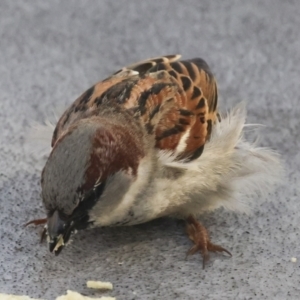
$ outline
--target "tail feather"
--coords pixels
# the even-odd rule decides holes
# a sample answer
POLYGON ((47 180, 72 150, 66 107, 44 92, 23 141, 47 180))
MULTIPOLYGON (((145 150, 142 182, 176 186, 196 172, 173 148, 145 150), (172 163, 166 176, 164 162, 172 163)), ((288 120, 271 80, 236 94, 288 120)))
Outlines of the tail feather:
POLYGON ((59 118, 64 109, 60 107, 53 110, 51 114, 46 117, 44 123, 39 123, 35 121, 31 122, 29 127, 27 136, 25 140, 25 147, 26 152, 37 162, 38 169, 41 163, 41 168, 46 159, 51 151, 51 142, 53 133, 59 118))
POLYGON ((32 153, 34 157, 38 159, 43 157, 48 156, 51 150, 51 141, 54 129, 55 129, 55 125, 52 121, 47 120, 42 124, 35 122, 32 123, 30 129, 27 140, 27 144, 30 149, 28 150, 32 153))
POLYGON ((176 182, 178 193, 185 194, 189 194, 191 200, 187 200, 180 209, 182 214, 197 213, 218 208, 222 206, 228 209, 233 210, 247 212, 252 205, 252 201, 249 198, 254 195, 264 197, 274 186, 281 178, 283 170, 279 155, 275 151, 265 148, 258 147, 255 143, 248 142, 244 137, 244 131, 249 126, 252 130, 252 126, 245 124, 246 116, 246 110, 244 105, 240 104, 224 117, 221 122, 217 123, 212 132, 211 138, 206 144, 202 155, 197 159, 191 162, 177 161, 167 153, 161 153, 160 160, 168 168, 182 169, 186 170, 185 175, 176 182))

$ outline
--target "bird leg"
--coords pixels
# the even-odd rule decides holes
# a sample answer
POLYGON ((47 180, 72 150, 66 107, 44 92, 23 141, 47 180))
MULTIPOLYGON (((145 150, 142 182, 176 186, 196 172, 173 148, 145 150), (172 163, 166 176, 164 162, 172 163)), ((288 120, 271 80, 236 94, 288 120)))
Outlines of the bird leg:
MULTIPOLYGON (((34 226, 43 225, 47 223, 47 218, 42 218, 44 219, 38 219, 32 220, 28 222, 25 225, 24 223, 24 227, 26 227, 31 224, 32 224, 36 225, 34 226)), ((40 242, 42 243, 44 240, 47 234, 47 226, 45 225, 43 230, 41 234, 40 242)))
POLYGON ((186 219, 186 229, 189 239, 194 242, 194 244, 189 250, 186 256, 194 254, 199 251, 200 252, 203 259, 203 270, 205 267, 205 263, 208 261, 209 257, 209 251, 214 252, 225 252, 231 256, 232 256, 230 252, 224 248, 218 245, 211 243, 208 232, 207 232, 206 228, 191 215, 186 219))
POLYGON ((46 224, 47 222, 47 218, 42 218, 44 219, 38 219, 32 220, 28 222, 25 224, 24 223, 24 227, 26 227, 31 224, 34 224, 35 226, 43 224, 46 224))

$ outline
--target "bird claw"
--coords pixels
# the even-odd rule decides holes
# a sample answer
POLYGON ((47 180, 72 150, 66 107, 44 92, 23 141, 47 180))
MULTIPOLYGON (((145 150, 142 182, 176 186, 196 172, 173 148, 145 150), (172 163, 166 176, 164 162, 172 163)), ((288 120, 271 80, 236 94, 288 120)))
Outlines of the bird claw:
MULTIPOLYGON (((26 226, 33 224, 36 226, 41 225, 43 225, 47 223, 47 218, 42 218, 44 219, 38 219, 32 220, 23 225, 24 227, 28 227, 26 226)), ((42 243, 44 241, 47 234, 47 226, 46 224, 41 234, 40 243, 42 243)))
POLYGON ((32 220, 23 225, 24 227, 28 227, 26 226, 33 224, 36 226, 41 225, 43 225, 47 223, 47 218, 42 218, 44 219, 38 219, 32 220))
POLYGON ((211 243, 208 233, 205 227, 194 218, 195 217, 190 216, 187 220, 187 231, 189 238, 193 241, 195 245, 192 246, 188 251, 186 255, 186 260, 189 255, 192 255, 196 253, 196 252, 200 252, 201 255, 203 260, 203 270, 205 267, 205 265, 209 259, 209 252, 224 252, 231 256, 233 255, 226 249, 218 245, 211 243))

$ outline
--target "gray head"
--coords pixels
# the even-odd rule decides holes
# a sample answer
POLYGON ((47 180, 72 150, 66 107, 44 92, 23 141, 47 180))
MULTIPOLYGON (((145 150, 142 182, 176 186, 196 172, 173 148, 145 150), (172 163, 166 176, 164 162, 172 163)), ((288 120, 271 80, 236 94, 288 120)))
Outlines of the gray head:
POLYGON ((117 125, 113 122, 105 120, 98 120, 95 118, 82 120, 69 128, 67 132, 63 133, 56 142, 44 168, 41 181, 43 202, 47 212, 47 232, 50 251, 59 254, 63 247, 68 241, 72 232, 76 230, 84 229, 92 225, 93 220, 90 220, 89 213, 95 205, 100 200, 108 179, 111 183, 111 178, 120 171, 127 172, 130 168, 130 172, 134 174, 137 170, 139 158, 143 155, 142 151, 133 135, 123 126, 117 125))

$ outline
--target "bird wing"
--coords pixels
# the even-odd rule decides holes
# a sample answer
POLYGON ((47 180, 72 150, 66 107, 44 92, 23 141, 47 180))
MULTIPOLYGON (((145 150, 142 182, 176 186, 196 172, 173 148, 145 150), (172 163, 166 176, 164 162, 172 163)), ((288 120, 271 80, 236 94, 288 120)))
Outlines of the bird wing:
POLYGON ((87 113, 101 109, 101 105, 117 105, 131 111, 136 116, 140 117, 148 133, 155 135, 156 147, 160 149, 173 151, 181 159, 195 159, 201 155, 205 143, 209 138, 213 124, 218 119, 217 106, 217 87, 215 78, 204 60, 199 58, 179 61, 180 55, 168 55, 139 62, 123 68, 104 80, 95 84, 78 98, 65 112, 60 119, 53 134, 52 147, 62 132, 79 119, 86 117, 87 113))

